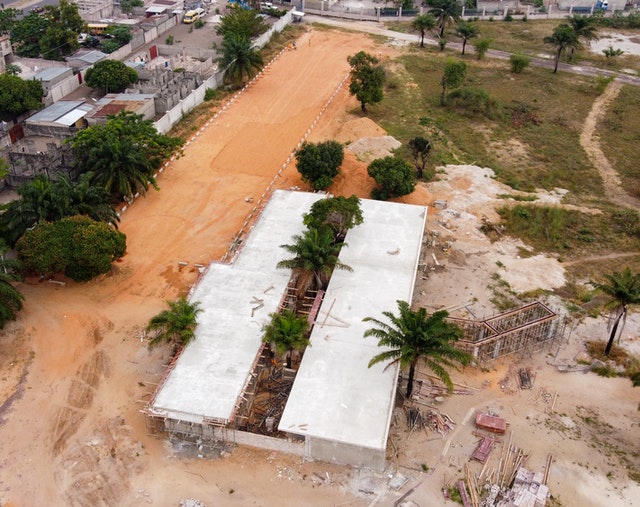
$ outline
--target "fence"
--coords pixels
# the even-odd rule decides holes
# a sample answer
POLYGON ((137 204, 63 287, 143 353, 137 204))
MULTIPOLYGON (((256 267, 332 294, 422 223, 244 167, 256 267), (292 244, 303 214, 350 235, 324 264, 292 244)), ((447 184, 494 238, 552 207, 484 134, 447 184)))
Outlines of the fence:
MULTIPOLYGON (((222 85, 224 76, 224 69, 217 72, 209 78, 200 86, 162 117, 153 124, 160 133, 167 133, 182 117, 204 101, 204 96, 207 89, 216 89, 222 85)), ((293 9, 271 26, 270 29, 259 37, 254 44, 254 47, 260 47, 264 46, 275 32, 280 31, 291 22, 293 9)), ((202 49, 203 54, 211 50, 202 49)), ((168 48, 172 48, 172 46, 161 46, 168 48)), ((191 51, 198 51, 196 48, 191 51)))

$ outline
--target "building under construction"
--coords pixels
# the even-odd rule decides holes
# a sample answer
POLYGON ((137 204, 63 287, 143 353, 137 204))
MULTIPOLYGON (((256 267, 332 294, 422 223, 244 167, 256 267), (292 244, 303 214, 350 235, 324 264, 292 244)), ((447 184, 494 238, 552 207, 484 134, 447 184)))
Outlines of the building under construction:
POLYGON ((354 270, 335 270, 325 293, 304 303, 313 322, 310 343, 296 372, 273 363, 262 342, 263 327, 289 296, 290 271, 275 267, 287 254, 279 245, 291 243, 292 236, 303 233, 302 215, 323 195, 277 190, 272 196, 232 264, 211 263, 189 299, 200 302, 203 311, 198 317, 196 337, 173 362, 145 410, 149 429, 185 437, 228 441, 297 453, 309 459, 383 470, 385 466, 386 448, 398 381, 398 364, 377 364, 369 368, 368 363, 379 351, 377 340, 362 338, 369 324, 362 321, 366 317, 379 317, 383 311, 394 311, 398 300, 411 301, 427 211, 424 206, 361 200, 364 223, 347 232, 345 248, 340 251, 340 261, 354 270), (286 437, 277 439, 255 433, 286 437))
POLYGON ((477 362, 482 366, 500 357, 520 352, 529 353, 539 350, 562 336, 564 331, 564 324, 552 310, 542 303, 535 302, 484 320, 470 320, 458 318, 447 319, 459 326, 464 330, 464 338, 458 341, 457 346, 473 355, 477 362))

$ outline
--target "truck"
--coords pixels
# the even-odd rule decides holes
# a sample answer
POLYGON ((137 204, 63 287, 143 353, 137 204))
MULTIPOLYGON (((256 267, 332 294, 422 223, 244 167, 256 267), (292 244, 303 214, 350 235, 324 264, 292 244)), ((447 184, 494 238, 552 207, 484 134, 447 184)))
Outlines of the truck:
POLYGON ((187 24, 191 24, 200 19, 204 17, 206 13, 205 9, 201 8, 197 8, 186 12, 183 18, 183 23, 187 24))

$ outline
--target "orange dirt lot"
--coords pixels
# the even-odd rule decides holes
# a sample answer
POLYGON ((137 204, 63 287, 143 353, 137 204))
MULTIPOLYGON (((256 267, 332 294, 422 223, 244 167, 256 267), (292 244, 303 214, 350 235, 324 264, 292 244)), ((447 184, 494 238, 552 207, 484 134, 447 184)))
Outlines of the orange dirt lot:
MULTIPOLYGON (((181 498, 199 497, 210 505, 286 505, 285 499, 297 498, 297 505, 338 503, 352 498, 335 488, 317 488, 310 482, 291 484, 285 480, 273 489, 274 467, 270 454, 241 449, 222 461, 186 460, 173 456, 162 441, 147 436, 141 410, 162 373, 163 352, 149 353, 140 336, 149 318, 165 307, 165 301, 186 293, 198 277, 197 263, 206 264, 220 259, 251 210, 348 72, 347 56, 361 50, 372 50, 373 42, 364 36, 315 31, 311 46, 304 35, 296 50, 285 51, 277 61, 186 148, 183 156, 175 160, 159 177, 160 192, 151 191, 125 211, 120 228, 128 236, 127 254, 110 274, 85 284, 26 283, 20 286, 27 300, 18 322, 8 325, 0 337, 1 402, 17 393, 0 407, 0 504, 26 506, 57 505, 177 505, 181 498)), ((303 187, 293 160, 274 183, 274 188, 303 187)), ((299 459, 278 457, 279 468, 312 475, 315 464, 301 464, 299 459)), ((342 111, 351 99, 344 87, 334 101, 342 111)), ((341 191, 367 196, 370 188, 351 188, 343 182, 341 191)), ((329 109, 318 124, 318 133, 331 120, 334 109, 329 109)), ((350 165, 362 171, 351 155, 350 165)))

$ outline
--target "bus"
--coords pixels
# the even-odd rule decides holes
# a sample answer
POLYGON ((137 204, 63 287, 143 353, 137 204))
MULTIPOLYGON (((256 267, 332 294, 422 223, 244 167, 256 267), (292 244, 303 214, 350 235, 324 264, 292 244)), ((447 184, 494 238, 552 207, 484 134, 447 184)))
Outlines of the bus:
POLYGON ((101 35, 103 35, 105 31, 108 27, 109 25, 106 23, 88 23, 87 27, 89 34, 96 36, 101 35))
POLYGON ((186 12, 183 19, 183 23, 188 24, 194 23, 194 22, 203 17, 206 13, 205 9, 201 8, 197 8, 186 12))

